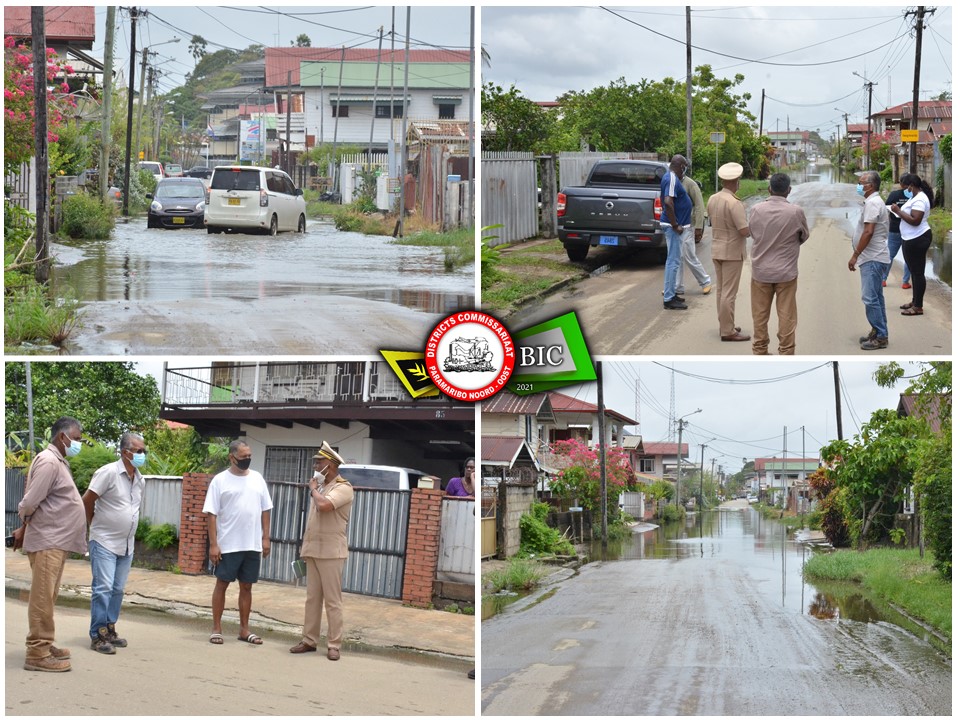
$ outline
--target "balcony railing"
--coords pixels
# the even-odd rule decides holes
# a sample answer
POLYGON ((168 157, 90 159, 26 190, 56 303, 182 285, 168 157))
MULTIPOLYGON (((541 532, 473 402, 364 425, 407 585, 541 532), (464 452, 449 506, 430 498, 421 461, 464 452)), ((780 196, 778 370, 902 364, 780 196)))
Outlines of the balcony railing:
MULTIPOLYGON (((363 361, 341 362, 216 363, 205 367, 166 368, 162 392, 164 406, 189 407, 272 405, 309 405, 324 404, 391 403, 410 402, 411 398, 386 362, 363 361)), ((437 403, 446 404, 448 399, 444 398, 437 403)))

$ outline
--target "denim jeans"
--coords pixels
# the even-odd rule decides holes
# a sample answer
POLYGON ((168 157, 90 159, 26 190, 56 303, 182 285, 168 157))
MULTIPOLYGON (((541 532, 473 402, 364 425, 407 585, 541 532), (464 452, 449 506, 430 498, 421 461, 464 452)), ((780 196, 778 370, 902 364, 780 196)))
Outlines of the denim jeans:
POLYGON ((862 300, 865 306, 867 319, 871 326, 876 331, 878 338, 888 338, 888 331, 885 304, 882 289, 883 274, 888 264, 878 261, 869 261, 863 263, 860 267, 862 300))
POLYGON ((94 540, 89 541, 89 552, 93 579, 92 584, 90 638, 96 638, 99 628, 116 623, 120 613, 125 586, 133 558, 132 552, 124 556, 119 556, 113 553, 94 540))
MULTIPOLYGON (((893 262, 895 257, 900 250, 902 243, 902 238, 900 232, 888 232, 888 249, 891 261, 884 274, 883 280, 886 281, 892 268, 893 262)), ((902 283, 910 283, 911 273, 904 256, 904 269, 902 279, 902 283)))
POLYGON ((681 238, 681 255, 682 263, 678 270, 677 277, 676 294, 685 294, 683 281, 684 275, 684 264, 691 270, 698 285, 702 288, 711 283, 711 278, 702 265, 696 254, 695 232, 693 226, 685 226, 681 238))
POLYGON ((665 303, 671 301, 676 295, 676 290, 678 274, 681 266, 681 235, 677 234, 671 227, 665 227, 664 230, 667 247, 667 257, 665 265, 665 269, 663 299, 665 303))

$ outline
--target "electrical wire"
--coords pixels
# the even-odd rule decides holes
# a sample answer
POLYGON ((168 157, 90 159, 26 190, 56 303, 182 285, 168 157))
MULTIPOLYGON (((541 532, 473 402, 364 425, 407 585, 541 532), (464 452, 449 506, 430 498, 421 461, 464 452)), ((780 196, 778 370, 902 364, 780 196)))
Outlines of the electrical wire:
POLYGON ((737 385, 743 385, 766 384, 789 380, 815 371, 832 363, 826 362, 811 368, 781 376, 767 378, 748 380, 741 380, 726 378, 714 378, 674 369, 655 361, 653 364, 693 379, 722 384, 737 385))

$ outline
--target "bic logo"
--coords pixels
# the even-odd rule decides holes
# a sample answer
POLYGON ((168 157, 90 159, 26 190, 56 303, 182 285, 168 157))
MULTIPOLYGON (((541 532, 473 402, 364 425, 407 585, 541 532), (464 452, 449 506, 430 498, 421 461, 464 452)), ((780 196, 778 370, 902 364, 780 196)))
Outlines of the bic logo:
POLYGON ((555 367, 560 366, 563 362, 563 347, 558 345, 551 346, 523 346, 519 347, 520 353, 520 367, 544 367, 548 366, 555 367))

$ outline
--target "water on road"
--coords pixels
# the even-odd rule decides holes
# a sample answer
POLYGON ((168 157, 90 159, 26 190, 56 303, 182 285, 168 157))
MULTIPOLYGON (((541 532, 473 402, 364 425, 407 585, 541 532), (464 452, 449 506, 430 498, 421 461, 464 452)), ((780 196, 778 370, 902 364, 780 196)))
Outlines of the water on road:
POLYGON ((762 518, 756 511, 745 509, 707 513, 701 527, 695 516, 665 529, 642 526, 624 542, 590 550, 593 561, 552 589, 550 597, 518 602, 482 625, 482 706, 484 715, 515 714, 651 715, 694 714, 721 715, 950 714, 951 662, 935 648, 893 622, 895 613, 855 594, 806 584, 800 573, 810 550, 786 533, 780 523, 762 518))
POLYGON ((306 234, 286 233, 274 237, 242 234, 207 235, 206 231, 145 229, 141 219, 118 225, 109 240, 77 241, 55 247, 57 262, 52 280, 59 295, 69 294, 81 301, 83 326, 66 348, 73 354, 100 354, 246 352, 302 353, 306 352, 373 353, 396 337, 423 338, 441 316, 473 305, 473 266, 448 273, 441 249, 393 244, 391 238, 338 231, 328 223, 310 222, 306 234))

